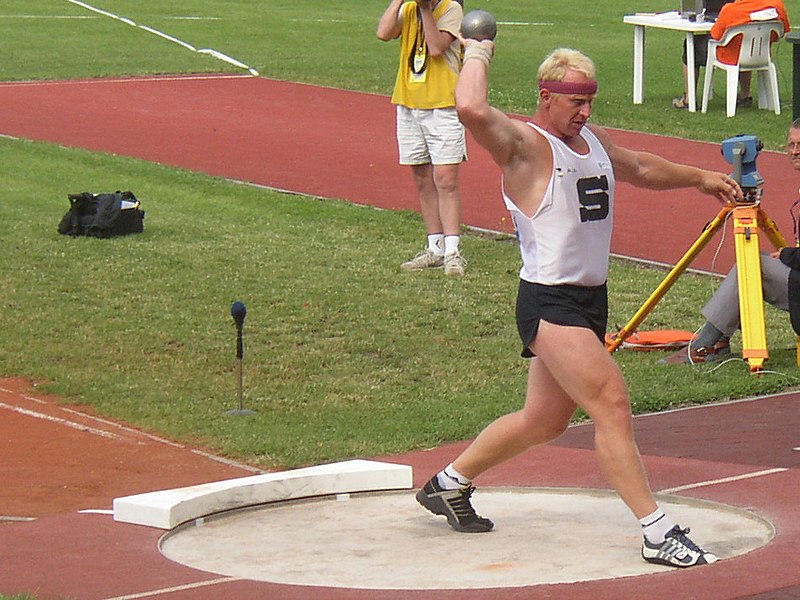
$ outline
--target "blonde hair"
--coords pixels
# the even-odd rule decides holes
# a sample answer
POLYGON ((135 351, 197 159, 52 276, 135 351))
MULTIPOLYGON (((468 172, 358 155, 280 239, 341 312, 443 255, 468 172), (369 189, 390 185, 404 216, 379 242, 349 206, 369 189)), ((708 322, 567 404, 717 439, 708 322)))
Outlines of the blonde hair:
POLYGON ((537 77, 538 81, 562 81, 566 75, 569 69, 583 73, 589 79, 596 79, 595 74, 596 72, 594 63, 591 59, 579 51, 569 48, 559 48, 550 53, 541 64, 538 70, 537 77))

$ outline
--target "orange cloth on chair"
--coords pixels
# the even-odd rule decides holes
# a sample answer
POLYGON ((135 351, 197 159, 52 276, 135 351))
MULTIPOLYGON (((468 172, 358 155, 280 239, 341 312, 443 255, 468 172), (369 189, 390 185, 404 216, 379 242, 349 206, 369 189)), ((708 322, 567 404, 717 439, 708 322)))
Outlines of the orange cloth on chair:
MULTIPOLYGON (((736 0, 723 6, 715 23, 709 34, 716 40, 721 39, 724 33, 728 28, 744 24, 752 21, 751 13, 766 9, 773 8, 777 10, 779 19, 783 22, 785 33, 790 31, 790 26, 785 6, 781 0, 736 0)), ((741 36, 738 36, 726 46, 717 48, 717 59, 727 64, 737 64, 741 45, 741 36)))

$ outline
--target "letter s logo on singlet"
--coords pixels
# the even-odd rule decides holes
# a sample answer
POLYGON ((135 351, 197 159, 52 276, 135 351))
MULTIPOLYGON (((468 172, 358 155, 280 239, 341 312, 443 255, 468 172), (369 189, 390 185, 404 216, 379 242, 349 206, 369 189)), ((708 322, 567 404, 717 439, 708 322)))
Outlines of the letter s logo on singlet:
POLYGON ((597 221, 605 219, 609 213, 609 196, 608 192, 609 186, 607 176, 603 175, 599 176, 582 178, 577 181, 577 188, 579 201, 581 205, 580 210, 580 216, 581 222, 597 221))

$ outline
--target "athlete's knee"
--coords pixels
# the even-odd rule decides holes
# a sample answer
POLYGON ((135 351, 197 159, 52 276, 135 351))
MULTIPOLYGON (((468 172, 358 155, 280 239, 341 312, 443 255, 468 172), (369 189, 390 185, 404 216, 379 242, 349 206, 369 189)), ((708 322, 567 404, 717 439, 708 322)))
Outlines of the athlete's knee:
POLYGON ((626 387, 622 384, 615 382, 607 382, 607 384, 600 388, 597 393, 597 398, 584 407, 592 420, 597 424, 618 429, 625 429, 630 428, 631 420, 631 411, 629 395, 626 387))
POLYGON ((522 411, 520 415, 522 427, 522 436, 532 445, 547 443, 556 439, 564 433, 570 424, 570 418, 545 418, 541 415, 535 415, 522 411))

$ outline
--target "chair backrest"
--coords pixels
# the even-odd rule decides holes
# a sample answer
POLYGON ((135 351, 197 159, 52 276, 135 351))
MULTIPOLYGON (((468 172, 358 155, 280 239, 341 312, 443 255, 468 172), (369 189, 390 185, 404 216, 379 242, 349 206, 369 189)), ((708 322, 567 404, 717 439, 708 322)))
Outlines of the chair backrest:
POLYGON ((728 28, 723 35, 719 42, 719 46, 725 46, 738 36, 742 39, 739 57, 739 68, 756 68, 768 66, 771 61, 771 55, 772 33, 776 34, 776 39, 782 37, 784 33, 783 22, 775 20, 767 21, 752 21, 741 25, 728 28))

